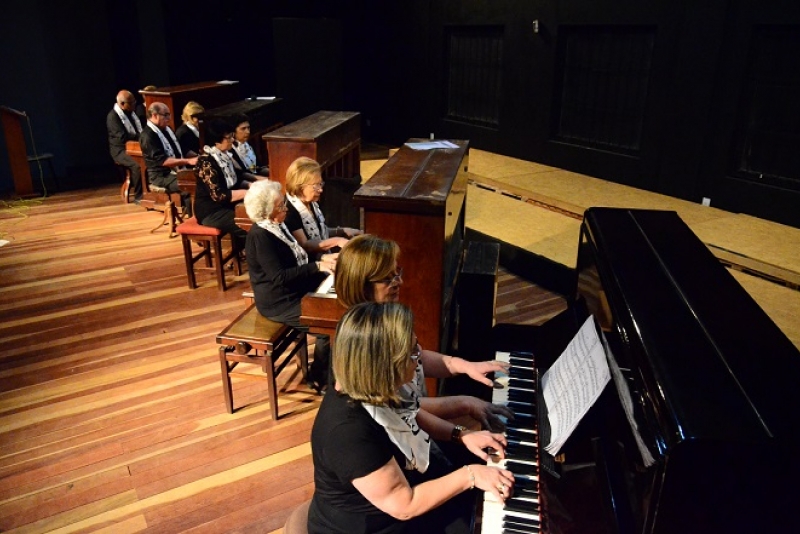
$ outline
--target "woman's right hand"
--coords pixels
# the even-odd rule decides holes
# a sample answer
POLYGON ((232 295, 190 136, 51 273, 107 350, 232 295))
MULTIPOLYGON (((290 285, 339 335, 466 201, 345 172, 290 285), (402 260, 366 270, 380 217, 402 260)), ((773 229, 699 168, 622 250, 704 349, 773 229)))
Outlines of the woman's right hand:
POLYGON ((487 492, 491 493, 497 498, 499 502, 503 502, 513 494, 514 481, 514 477, 511 471, 481 464, 472 464, 468 466, 475 478, 475 487, 487 492))
POLYGON ((329 254, 323 255, 318 263, 318 267, 320 271, 325 272, 331 274, 335 273, 336 264, 338 257, 338 253, 334 254, 329 254))

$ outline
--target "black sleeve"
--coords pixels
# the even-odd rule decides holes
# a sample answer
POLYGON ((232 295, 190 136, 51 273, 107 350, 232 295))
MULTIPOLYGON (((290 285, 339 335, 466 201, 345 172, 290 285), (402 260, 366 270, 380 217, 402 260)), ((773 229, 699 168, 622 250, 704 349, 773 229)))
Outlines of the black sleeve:
POLYGON ((284 223, 292 234, 297 230, 302 230, 307 239, 308 237, 305 232, 300 215, 296 208, 290 203, 287 203, 288 211, 284 223))
POLYGON ((206 196, 216 203, 224 205, 231 205, 231 193, 227 186, 225 178, 218 165, 211 156, 204 155, 199 157, 195 170, 197 177, 197 186, 204 189, 205 196, 206 196))
POLYGON ((128 139, 128 135, 121 121, 113 110, 108 114, 106 123, 107 127, 110 148, 123 148, 128 139))
POLYGON ((164 162, 168 159, 166 152, 156 134, 145 125, 143 132, 140 138, 141 150, 147 167, 150 168, 163 166, 164 162))
POLYGON ((274 237, 267 231, 255 235, 257 260, 273 284, 278 285, 290 286, 309 279, 319 272, 315 263, 311 262, 301 266, 295 265, 289 266, 281 258, 286 256, 286 251, 281 248, 289 249, 288 245, 274 237))
POLYGON ((382 467, 393 458, 392 445, 384 430, 376 425, 367 424, 363 421, 357 422, 349 419, 333 427, 325 440, 324 453, 328 460, 327 465, 331 466, 342 483, 348 483, 374 472, 382 467))

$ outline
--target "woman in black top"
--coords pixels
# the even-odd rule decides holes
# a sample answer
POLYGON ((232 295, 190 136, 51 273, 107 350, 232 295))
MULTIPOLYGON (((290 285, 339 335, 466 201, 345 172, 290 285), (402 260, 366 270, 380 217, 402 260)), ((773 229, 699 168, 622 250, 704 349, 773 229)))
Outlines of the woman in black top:
MULTIPOLYGON (((316 261, 311 261, 283 223, 286 216, 285 198, 279 183, 266 180, 261 180, 252 184, 243 199, 248 216, 254 223, 247 235, 246 252, 249 274, 257 308, 261 314, 270 319, 306 331, 307 327, 300 324, 300 303, 303 296, 316 288, 325 276, 334 272, 337 255, 327 255, 316 261)), ((310 379, 312 387, 319 390, 325 382, 318 368, 327 365, 329 349, 327 337, 317 336, 310 379)))
MULTIPOLYGON (((315 420, 311 435, 315 491, 309 510, 308 529, 310 534, 470 533, 470 511, 468 491, 476 488, 489 492, 502 502, 513 493, 514 478, 510 471, 475 463, 453 470, 435 455, 428 436, 415 421, 420 405, 403 399, 399 389, 414 376, 420 352, 414 331, 412 314, 404 305, 393 303, 360 303, 349 309, 337 326, 334 367, 335 386, 327 391, 315 420)), ((479 450, 485 463, 489 455, 481 449, 491 446, 500 458, 505 458, 506 439, 501 435, 479 430, 474 437, 482 442, 479 450)))
MULTIPOLYGON (((181 117, 183 122, 177 129, 175 133, 183 153, 187 157, 192 157, 200 154, 200 133, 199 128, 200 120, 198 115, 204 112, 204 107, 197 102, 191 101, 184 106, 181 117)), ((206 143, 210 142, 206 139, 206 143)))

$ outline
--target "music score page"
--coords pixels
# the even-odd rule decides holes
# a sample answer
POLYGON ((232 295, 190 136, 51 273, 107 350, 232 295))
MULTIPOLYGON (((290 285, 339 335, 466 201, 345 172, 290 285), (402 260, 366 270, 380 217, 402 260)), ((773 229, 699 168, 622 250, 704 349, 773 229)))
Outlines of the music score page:
POLYGON ((552 455, 556 455, 586 413, 597 400, 610 379, 610 372, 603 346, 596 330, 593 317, 589 316, 580 329, 553 365, 543 376, 541 380, 542 393, 548 410, 548 417, 551 429, 551 442, 544 448, 552 455))

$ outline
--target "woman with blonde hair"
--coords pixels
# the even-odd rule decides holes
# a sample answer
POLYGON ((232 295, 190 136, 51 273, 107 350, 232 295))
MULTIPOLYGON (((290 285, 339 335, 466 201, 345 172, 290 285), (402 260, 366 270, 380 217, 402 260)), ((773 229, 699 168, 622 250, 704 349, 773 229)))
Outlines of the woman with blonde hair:
MULTIPOLYGON (((414 331, 412 311, 400 304, 367 302, 350 307, 337 326, 334 368, 335 386, 326 393, 314 423, 311 436, 315 489, 308 515, 308 533, 465 533, 470 532, 470 491, 476 488, 491 493, 502 502, 512 494, 514 481, 510 471, 475 462, 455 470, 436 455, 430 437, 417 422, 418 404, 406 400, 401 390, 414 374, 420 354, 414 331)), ((471 435, 483 463, 489 458, 482 448, 492 448, 501 459, 505 457, 506 439, 501 435, 483 431, 471 435)))
POLYGON ((319 207, 318 203, 324 187, 320 165, 313 159, 306 157, 300 157, 293 162, 286 171, 286 188, 289 210, 286 220, 286 225, 304 249, 313 257, 317 257, 326 252, 337 250, 346 244, 349 238, 362 234, 361 230, 351 228, 339 227, 331 228, 326 225, 324 217, 319 207))
POLYGON ((199 128, 200 122, 199 114, 204 112, 203 106, 194 101, 190 101, 184 106, 181 117, 183 123, 177 129, 175 133, 183 153, 187 157, 197 156, 200 152, 200 132, 199 128))

